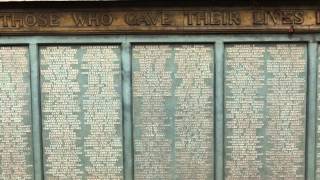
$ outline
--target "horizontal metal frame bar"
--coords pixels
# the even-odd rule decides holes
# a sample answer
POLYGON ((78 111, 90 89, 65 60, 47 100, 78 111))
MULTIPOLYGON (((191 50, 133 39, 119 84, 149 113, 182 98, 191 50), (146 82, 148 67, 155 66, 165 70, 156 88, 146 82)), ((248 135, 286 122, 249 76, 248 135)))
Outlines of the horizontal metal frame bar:
POLYGON ((320 33, 315 34, 237 34, 233 34, 195 35, 108 35, 70 36, 4 36, 0 37, 0 45, 5 44, 40 44, 38 45, 47 44, 55 44, 59 43, 68 44, 76 44, 81 43, 90 44, 105 43, 120 44, 124 42, 135 44, 138 43, 187 43, 189 42, 206 43, 225 42, 223 43, 242 42, 313 42, 320 41, 320 33))

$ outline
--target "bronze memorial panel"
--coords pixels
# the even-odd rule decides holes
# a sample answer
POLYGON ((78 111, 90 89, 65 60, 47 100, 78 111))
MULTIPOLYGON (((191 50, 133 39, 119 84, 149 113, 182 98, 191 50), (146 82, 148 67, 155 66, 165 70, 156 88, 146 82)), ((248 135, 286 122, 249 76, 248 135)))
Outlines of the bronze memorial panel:
POLYGON ((214 171, 214 115, 213 111, 214 107, 213 95, 214 91, 213 87, 214 81, 214 50, 212 45, 195 44, 169 45, 164 44, 162 45, 151 44, 147 45, 134 45, 132 52, 133 84, 133 103, 134 161, 135 179, 141 180, 168 179, 212 179, 214 171))
POLYGON ((261 179, 265 180, 278 179, 305 179, 305 127, 306 123, 307 49, 305 44, 276 43, 274 44, 247 44, 228 44, 225 49, 225 143, 225 174, 226 180, 245 179, 261 179))
POLYGON ((40 48, 40 61, 42 105, 44 159, 45 179, 123 179, 122 131, 121 98, 120 47, 115 45, 81 45, 68 46, 60 45, 58 46, 44 46, 40 48))
POLYGON ((79 4, 68 7, 44 5, 5 5, 0 12, 0 90, 0 179, 53 180, 59 179, 124 180, 320 180, 320 8, 315 6, 261 6, 252 1, 252 6, 225 7, 221 6, 189 3, 172 6, 160 3, 130 6, 130 2, 116 3, 110 6, 101 2, 102 6, 91 4, 89 8, 79 4))
POLYGON ((0 179, 24 179, 29 180, 33 179, 33 158, 32 135, 31 104, 30 83, 29 57, 28 48, 23 46, 0 46, 0 179))

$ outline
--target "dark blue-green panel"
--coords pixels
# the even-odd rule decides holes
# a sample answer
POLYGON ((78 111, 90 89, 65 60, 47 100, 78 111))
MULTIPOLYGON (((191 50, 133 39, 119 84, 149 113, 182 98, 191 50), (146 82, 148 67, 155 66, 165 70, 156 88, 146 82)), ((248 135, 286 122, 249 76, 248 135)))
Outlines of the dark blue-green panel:
POLYGON ((132 47, 133 97, 134 169, 135 179, 139 180, 172 179, 182 180, 189 179, 214 179, 214 173, 214 100, 214 46, 207 44, 193 44, 137 44, 132 47))
POLYGON ((27 46, 0 46, 0 179, 34 179, 33 158, 32 129, 31 107, 30 78, 29 53, 27 46))
POLYGON ((50 45, 48 46, 41 46, 39 51, 40 55, 41 95, 43 141, 44 165, 44 179, 123 179, 122 117, 121 88, 121 48, 117 45, 50 45))
POLYGON ((307 44, 299 43, 248 43, 246 44, 227 44, 225 47, 225 159, 225 179, 229 180, 248 179, 260 179, 264 180, 277 179, 305 179, 305 172, 306 116, 307 78, 307 44))

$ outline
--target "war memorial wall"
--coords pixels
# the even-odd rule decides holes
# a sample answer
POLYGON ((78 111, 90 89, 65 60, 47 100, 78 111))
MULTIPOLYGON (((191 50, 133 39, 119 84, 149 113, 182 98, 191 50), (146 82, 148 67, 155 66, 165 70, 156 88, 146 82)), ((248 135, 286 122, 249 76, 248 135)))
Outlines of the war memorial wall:
POLYGON ((153 180, 158 179, 197 180, 279 180, 315 180, 320 178, 320 103, 319 95, 320 81, 320 10, 309 8, 268 9, 236 8, 217 9, 213 7, 196 9, 176 7, 171 9, 151 8, 79 10, 53 11, 16 11, 0 12, 0 68, 0 179, 68 179, 153 180))

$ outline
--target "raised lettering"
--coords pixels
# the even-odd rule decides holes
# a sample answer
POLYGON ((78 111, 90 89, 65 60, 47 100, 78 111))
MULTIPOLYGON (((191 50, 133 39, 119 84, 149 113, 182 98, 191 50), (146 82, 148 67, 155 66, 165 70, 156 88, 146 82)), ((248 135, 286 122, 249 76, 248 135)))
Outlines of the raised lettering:
POLYGON ((33 15, 26 15, 24 21, 27 26, 35 26, 37 22, 37 20, 35 16, 33 15))
POLYGON ((72 16, 76 26, 84 26, 88 20, 88 19, 85 15, 85 17, 81 15, 77 14, 73 14, 73 16, 72 16))
POLYGON ((302 11, 297 11, 299 12, 295 12, 294 17, 294 24, 302 24, 304 21, 304 12, 302 11))
POLYGON ((59 26, 60 24, 59 20, 59 16, 55 15, 50 15, 50 26, 59 26))

